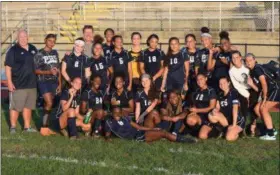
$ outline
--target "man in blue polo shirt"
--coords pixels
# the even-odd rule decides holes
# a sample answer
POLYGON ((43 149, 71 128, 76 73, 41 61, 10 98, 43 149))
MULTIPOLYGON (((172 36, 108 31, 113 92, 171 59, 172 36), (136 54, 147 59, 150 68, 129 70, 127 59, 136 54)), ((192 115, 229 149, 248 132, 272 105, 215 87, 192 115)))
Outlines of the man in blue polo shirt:
POLYGON ((24 132, 36 132, 36 129, 31 128, 30 123, 32 114, 32 110, 35 109, 36 105, 37 92, 36 89, 36 80, 34 60, 34 56, 37 52, 36 47, 28 43, 28 36, 25 30, 20 30, 17 37, 18 43, 17 43, 9 49, 6 55, 5 65, 5 69, 7 78, 10 98, 9 110, 10 116, 10 133, 16 133, 16 125, 18 117, 21 111, 23 116, 24 122, 24 132))

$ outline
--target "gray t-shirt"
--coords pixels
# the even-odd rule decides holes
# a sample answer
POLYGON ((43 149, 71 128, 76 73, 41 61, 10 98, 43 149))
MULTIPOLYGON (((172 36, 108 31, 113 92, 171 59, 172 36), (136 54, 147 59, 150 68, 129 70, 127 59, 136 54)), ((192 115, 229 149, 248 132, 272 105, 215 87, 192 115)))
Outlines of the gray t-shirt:
POLYGON ((92 49, 93 43, 85 43, 84 54, 89 57, 92 57, 92 49))

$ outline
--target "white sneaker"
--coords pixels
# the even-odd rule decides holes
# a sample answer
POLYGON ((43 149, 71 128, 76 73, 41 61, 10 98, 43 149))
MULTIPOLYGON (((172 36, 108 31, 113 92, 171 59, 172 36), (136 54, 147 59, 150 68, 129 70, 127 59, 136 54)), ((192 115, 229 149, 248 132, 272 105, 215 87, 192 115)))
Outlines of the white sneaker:
POLYGON ((273 129, 274 133, 274 137, 275 136, 278 134, 277 129, 273 129))
POLYGON ((275 135, 271 136, 270 136, 266 134, 267 135, 264 135, 258 138, 261 140, 272 140, 270 141, 276 140, 276 136, 275 135))
POLYGON ((176 132, 172 132, 173 135, 177 136, 177 133, 176 132))

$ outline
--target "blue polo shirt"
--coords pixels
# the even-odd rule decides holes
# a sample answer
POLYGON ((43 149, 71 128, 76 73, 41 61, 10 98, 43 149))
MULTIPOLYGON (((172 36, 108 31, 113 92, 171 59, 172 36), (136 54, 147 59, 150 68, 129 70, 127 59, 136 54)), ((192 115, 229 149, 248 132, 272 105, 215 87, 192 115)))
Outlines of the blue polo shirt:
POLYGON ((12 81, 16 89, 23 89, 36 88, 36 77, 35 70, 34 57, 37 52, 37 51, 36 47, 31 44, 28 44, 28 50, 26 50, 18 44, 13 45, 8 51, 6 55, 5 66, 7 66, 11 67, 12 77, 12 81))

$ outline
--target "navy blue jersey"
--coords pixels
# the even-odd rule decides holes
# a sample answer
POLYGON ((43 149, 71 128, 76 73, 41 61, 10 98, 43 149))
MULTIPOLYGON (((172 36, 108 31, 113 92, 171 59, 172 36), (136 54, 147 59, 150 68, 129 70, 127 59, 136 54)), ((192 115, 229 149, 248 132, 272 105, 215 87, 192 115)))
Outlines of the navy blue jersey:
POLYGON ((229 52, 221 52, 215 55, 214 53, 213 58, 214 59, 216 60, 214 68, 212 75, 212 78, 214 78, 218 80, 222 77, 227 76, 229 76, 229 65, 224 64, 221 60, 222 58, 226 58, 226 59, 229 63, 231 60, 231 53, 229 52))
MULTIPOLYGON (((238 93, 237 91, 232 89, 232 91, 231 89, 225 97, 222 91, 218 97, 218 99, 220 107, 220 112, 224 114, 224 115, 227 119, 230 125, 231 123, 232 125, 233 117, 232 113, 233 109, 233 105, 237 104, 238 106, 239 104, 238 93)), ((239 114, 239 111, 238 112, 239 114)))
POLYGON ((117 121, 118 120, 112 119, 108 119, 106 122, 105 127, 105 131, 107 132, 111 132, 118 137, 124 139, 134 139, 136 137, 137 133, 137 129, 131 126, 131 119, 128 117, 121 117, 121 119, 117 121))
POLYGON ((114 99, 119 102, 119 103, 118 107, 119 106, 122 108, 128 108, 129 106, 129 101, 133 99, 133 97, 132 93, 126 90, 123 90, 123 91, 119 96, 116 90, 114 91, 113 91, 110 99, 112 99, 110 100, 114 99))
POLYGON ((101 109, 103 109, 103 103, 104 93, 103 95, 102 91, 95 92, 91 89, 87 90, 82 93, 81 101, 87 102, 88 103, 88 107, 94 110, 101 109))
POLYGON ((107 62, 108 58, 109 60, 110 54, 113 50, 114 49, 113 45, 110 45, 110 46, 105 43, 102 45, 103 49, 104 56, 107 62))
POLYGON ((141 111, 142 114, 151 104, 153 100, 149 99, 148 95, 146 94, 144 90, 139 90, 141 91, 137 91, 135 99, 136 104, 137 102, 140 103, 141 111))
POLYGON ((28 44, 28 50, 27 50, 23 48, 18 44, 13 45, 8 51, 6 55, 5 66, 7 66, 11 67, 12 81, 16 89, 20 89, 35 88, 37 87, 36 80, 34 61, 34 57, 37 52, 37 51, 36 47, 30 44, 28 44))
POLYGON ((63 60, 66 64, 67 66, 66 71, 70 78, 71 79, 78 77, 80 77, 84 82, 85 78, 85 68, 91 67, 90 66, 90 60, 87 56, 83 54, 77 57, 74 53, 69 54, 71 55, 65 55, 64 59, 63 60))
MULTIPOLYGON (((35 69, 38 69, 44 71, 49 71, 53 68, 55 68, 59 69, 60 67, 59 62, 59 58, 57 50, 52 50, 49 52, 45 51, 44 49, 40 49, 36 55, 35 55, 34 59, 35 65, 35 69)), ((38 80, 41 81, 58 81, 58 75, 37 75, 38 80)))
POLYGON ((270 92, 274 90, 275 89, 279 89, 279 85, 271 76, 261 65, 257 64, 256 64, 254 68, 250 71, 250 75, 255 83, 258 87, 259 88, 261 89, 261 84, 259 80, 259 77, 263 75, 265 76, 265 79, 268 87, 268 91, 270 91, 270 92))
POLYGON ((215 99, 217 99, 216 93, 214 89, 210 87, 207 87, 209 88, 203 90, 197 89, 193 94, 193 102, 195 107, 198 108, 205 108, 209 107, 210 104, 210 100, 215 99))
POLYGON ((144 68, 145 66, 145 72, 153 76, 160 70, 161 66, 161 61, 163 61, 165 56, 164 52, 163 51, 159 49, 155 49, 154 51, 150 51, 149 49, 145 49, 142 54, 142 57, 140 57, 139 61, 145 64, 144 68))
POLYGON ((187 51, 189 50, 185 47, 181 49, 182 52, 186 52, 189 62, 190 60, 190 65, 189 69, 190 69, 189 71, 189 75, 193 77, 195 76, 195 68, 198 67, 199 67, 200 62, 199 58, 200 60, 199 55, 199 48, 196 48, 196 51, 194 52, 187 51))
POLYGON ((174 56, 173 54, 167 59, 165 59, 164 64, 166 66, 168 66, 168 72, 171 73, 176 72, 185 74, 184 73, 185 70, 184 65, 185 61, 189 61, 188 58, 187 53, 185 52, 181 52, 181 51, 176 54, 174 56))
POLYGON ((92 74, 101 76, 102 77, 107 77, 107 71, 108 69, 111 65, 107 63, 106 59, 103 57, 98 57, 100 58, 95 59, 97 58, 91 58, 90 61, 90 67, 92 74))
POLYGON ((110 63, 108 64, 112 65, 113 69, 114 69, 114 73, 124 73, 126 77, 127 80, 128 76, 128 64, 131 60, 129 56, 127 51, 123 49, 120 53, 118 53, 114 50, 111 52, 109 60, 110 63))

